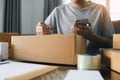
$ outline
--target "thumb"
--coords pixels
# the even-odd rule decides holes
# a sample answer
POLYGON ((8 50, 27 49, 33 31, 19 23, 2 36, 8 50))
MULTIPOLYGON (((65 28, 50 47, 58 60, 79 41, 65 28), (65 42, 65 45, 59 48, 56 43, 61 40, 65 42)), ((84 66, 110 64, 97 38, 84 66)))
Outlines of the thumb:
POLYGON ((51 29, 52 25, 50 24, 46 26, 46 28, 51 29))

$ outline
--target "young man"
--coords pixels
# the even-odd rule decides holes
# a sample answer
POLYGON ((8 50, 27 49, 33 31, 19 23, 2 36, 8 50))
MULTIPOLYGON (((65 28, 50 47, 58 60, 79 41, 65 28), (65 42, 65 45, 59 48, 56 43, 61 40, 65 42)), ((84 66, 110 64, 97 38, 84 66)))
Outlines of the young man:
POLYGON ((39 22, 37 26, 36 25, 36 30, 37 34, 49 34, 51 29, 52 31, 52 33, 64 34, 68 34, 75 33, 79 35, 81 35, 87 39, 87 53, 97 53, 99 52, 99 48, 104 48, 113 46, 112 45, 112 36, 114 33, 114 29, 110 18, 105 7, 99 4, 94 3, 89 1, 83 0, 71 0, 71 3, 69 4, 62 5, 55 8, 48 17, 45 21, 45 23, 43 22, 39 22), (86 26, 79 25, 79 24, 75 22, 75 20, 79 20, 81 19, 88 19, 88 24, 87 22, 86 26), (49 27, 51 24, 51 28, 49 27))

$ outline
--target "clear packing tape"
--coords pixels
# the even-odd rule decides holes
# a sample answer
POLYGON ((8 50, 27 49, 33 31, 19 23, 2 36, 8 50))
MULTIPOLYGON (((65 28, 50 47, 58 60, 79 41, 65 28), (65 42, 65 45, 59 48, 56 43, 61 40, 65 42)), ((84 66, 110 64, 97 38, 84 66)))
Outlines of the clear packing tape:
POLYGON ((8 58, 8 43, 6 42, 0 42, 0 61, 3 60, 9 59, 8 58))
POLYGON ((79 54, 77 57, 77 66, 78 70, 96 70, 100 69, 101 59, 101 55, 99 54, 92 55, 86 54, 81 55, 83 54, 79 54))

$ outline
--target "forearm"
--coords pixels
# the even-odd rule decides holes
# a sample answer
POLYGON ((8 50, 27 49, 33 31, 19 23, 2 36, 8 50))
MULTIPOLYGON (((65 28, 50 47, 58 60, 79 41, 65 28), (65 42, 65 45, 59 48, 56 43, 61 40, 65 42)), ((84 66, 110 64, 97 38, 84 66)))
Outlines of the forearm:
POLYGON ((86 37, 88 40, 89 40, 94 44, 99 47, 104 48, 112 47, 112 40, 106 37, 100 36, 94 33, 90 34, 86 37))

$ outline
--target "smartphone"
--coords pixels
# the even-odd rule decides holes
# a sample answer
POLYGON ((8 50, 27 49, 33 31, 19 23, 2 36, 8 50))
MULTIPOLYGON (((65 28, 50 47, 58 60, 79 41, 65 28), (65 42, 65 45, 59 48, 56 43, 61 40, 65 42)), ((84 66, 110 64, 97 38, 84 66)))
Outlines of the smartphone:
POLYGON ((86 26, 87 22, 88 24, 88 19, 78 19, 80 20, 76 20, 75 22, 80 25, 86 26))

